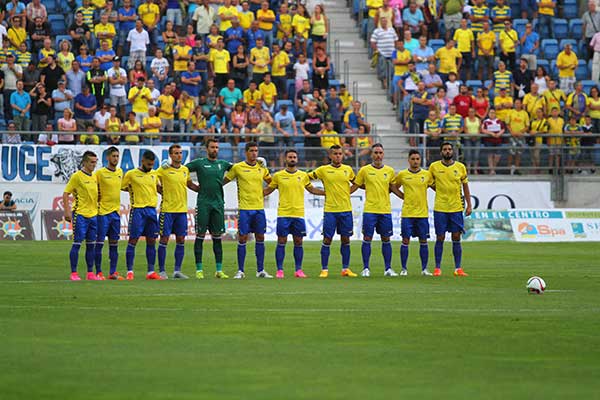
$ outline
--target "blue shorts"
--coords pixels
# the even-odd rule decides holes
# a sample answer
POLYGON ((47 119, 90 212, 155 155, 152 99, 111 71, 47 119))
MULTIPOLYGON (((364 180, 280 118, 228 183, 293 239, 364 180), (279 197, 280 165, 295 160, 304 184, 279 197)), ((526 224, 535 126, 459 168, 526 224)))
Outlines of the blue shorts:
POLYGON ((363 236, 368 237, 373 237, 375 230, 381 237, 385 237, 390 238, 393 234, 393 226, 391 214, 386 214, 364 213, 363 216, 362 226, 362 230, 363 236))
POLYGON ((437 236, 445 235, 446 232, 455 233, 457 232, 464 233, 464 220, 462 212, 450 212, 452 213, 434 211, 434 221, 435 231, 437 236))
POLYGON ((341 236, 345 236, 349 237, 353 235, 353 220, 352 211, 346 212, 325 212, 323 220, 323 236, 326 238, 331 238, 335 235, 336 231, 341 236))
POLYGON ((419 218, 415 218, 407 217, 401 219, 401 236, 404 238, 418 237, 420 239, 425 239, 429 238, 429 222, 427 217, 419 218))
POLYGON ((108 235, 109 240, 118 240, 120 237, 120 231, 121 225, 120 216, 118 212, 114 212, 104 215, 100 215, 97 217, 98 221, 97 223, 98 227, 97 232, 97 242, 103 242, 108 235))
POLYGON ((88 242, 95 242, 97 234, 97 216, 89 218, 83 216, 75 213, 73 213, 72 220, 73 231, 74 237, 74 242, 81 243, 84 239, 88 242))
POLYGON ((238 231, 239 235, 246 235, 250 233, 260 234, 264 234, 266 231, 266 218, 264 210, 239 210, 238 227, 238 231))
POLYGON ((159 236, 170 236, 173 232, 176 237, 186 236, 188 228, 187 213, 183 212, 181 213, 177 213, 161 212, 159 215, 159 236))
POLYGON ((155 239, 158 235, 159 228, 158 223, 156 209, 153 207, 146 207, 144 208, 132 208, 130 212, 129 225, 129 235, 130 239, 137 239, 143 235, 146 239, 151 238, 155 239))
POLYGON ((304 218, 290 217, 278 217, 277 219, 276 232, 278 237, 286 237, 290 234, 301 237, 306 236, 306 226, 304 218))

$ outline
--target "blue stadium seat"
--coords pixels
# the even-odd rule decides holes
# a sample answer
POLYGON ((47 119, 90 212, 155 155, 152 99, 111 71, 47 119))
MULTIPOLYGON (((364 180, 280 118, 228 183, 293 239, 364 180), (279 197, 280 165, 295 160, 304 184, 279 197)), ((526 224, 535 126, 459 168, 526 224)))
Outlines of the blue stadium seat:
POLYGON ((582 81, 583 87, 583 89, 585 93, 589 94, 590 91, 592 87, 599 87, 598 82, 597 82, 593 80, 584 80, 582 81))
POLYGON ((471 88, 475 90, 479 88, 483 87, 483 82, 480 80, 467 80, 466 82, 466 86, 471 88))
MULTIPOLYGON (((65 18, 63 14, 49 14, 48 17, 48 21, 50 22, 58 20, 65 21, 65 18)), ((44 4, 46 4, 46 1, 44 1, 44 4)))
POLYGON ((541 47, 545 58, 550 60, 552 59, 556 59, 557 55, 558 55, 559 51, 558 41, 555 39, 543 39, 541 43, 541 47))
POLYGON ((245 160, 245 149, 244 145, 240 145, 239 147, 238 145, 238 154, 237 158, 240 160, 245 160))
POLYGON ((339 80, 331 79, 329 79, 329 85, 330 87, 334 87, 339 91, 340 84, 341 84, 339 80))
POLYGON ((590 72, 592 71, 588 71, 587 62, 584 60, 579 60, 578 63, 575 73, 577 81, 585 80, 589 78, 590 78, 590 72))
POLYGON ((287 88, 288 98, 291 99, 295 99, 295 81, 292 79, 288 79, 287 82, 287 88))
POLYGON ((582 28, 583 28, 582 20, 578 18, 569 21, 569 29, 570 37, 574 39, 579 39, 583 37, 583 32, 582 28))
POLYGON ((66 26, 64 18, 61 20, 54 20, 50 21, 51 29, 53 34, 58 35, 66 35, 67 33, 66 26))
POLYGON ((430 47, 433 49, 434 53, 440 48, 445 46, 445 41, 442 39, 430 39, 428 43, 429 47, 430 47))
POLYGON ((55 11, 59 11, 58 8, 58 2, 55 0, 44 0, 43 3, 48 13, 54 13, 55 11))
POLYGON ((231 144, 227 142, 222 142, 224 143, 219 143, 219 158, 223 159, 230 162, 233 162, 233 149, 231 144))
POLYGON ((550 70, 549 72, 551 77, 555 79, 558 79, 558 69, 556 64, 556 60, 551 60, 550 66, 550 70))
POLYGON ((565 49, 564 48, 566 44, 570 44, 573 51, 577 53, 578 47, 578 43, 576 40, 572 39, 561 39, 559 43, 559 47, 561 51, 565 49))
MULTIPOLYGON (((520 38, 524 35, 526 23, 530 22, 526 19, 514 19, 513 22, 513 27, 517 32, 520 38)), ((515 14, 513 10, 513 15, 518 15, 520 14, 515 14)))
POLYGON ((566 19, 570 19, 577 18, 578 16, 578 7, 577 0, 564 0, 563 10, 563 14, 566 19))
MULTIPOLYGON (((72 39, 70 35, 57 35, 55 40, 56 42, 56 48, 58 48, 58 47, 63 40, 67 40, 67 41, 71 42, 71 38, 72 39)), ((72 51, 76 52, 76 50, 72 49, 72 51)))
POLYGON ((569 29, 568 24, 566 19, 562 19, 556 18, 558 19, 554 19, 553 24, 554 39, 564 39, 568 37, 569 33, 569 29))

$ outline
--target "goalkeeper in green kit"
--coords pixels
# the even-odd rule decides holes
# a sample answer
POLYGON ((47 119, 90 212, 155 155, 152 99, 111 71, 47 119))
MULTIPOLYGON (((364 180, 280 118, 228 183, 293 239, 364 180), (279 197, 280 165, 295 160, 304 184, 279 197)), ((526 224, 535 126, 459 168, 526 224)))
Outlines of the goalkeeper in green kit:
POLYGON ((216 264, 215 278, 227 279, 228 277, 222 270, 223 251, 221 234, 225 233, 223 180, 225 173, 231 168, 232 164, 226 161, 217 159, 219 150, 219 142, 211 138, 206 143, 207 157, 195 159, 186 165, 190 172, 196 172, 199 186, 196 210, 196 237, 194 245, 194 250, 196 266, 196 277, 204 280, 203 266, 202 262, 204 237, 207 230, 211 234, 216 264))

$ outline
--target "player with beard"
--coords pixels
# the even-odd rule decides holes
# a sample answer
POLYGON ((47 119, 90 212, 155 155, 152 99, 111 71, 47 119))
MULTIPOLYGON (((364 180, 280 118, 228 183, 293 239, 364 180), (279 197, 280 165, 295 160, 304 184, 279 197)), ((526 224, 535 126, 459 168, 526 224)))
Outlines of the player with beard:
POLYGON ((468 217, 472 211, 470 193, 466 168, 462 163, 454 160, 454 149, 452 143, 444 142, 440 148, 442 159, 431 164, 429 170, 434 179, 434 184, 436 193, 434 207, 434 222, 436 234, 435 255, 435 267, 434 276, 441 276, 441 264, 446 231, 451 233, 455 267, 454 276, 467 276, 462 267, 462 256, 461 235, 464 231, 464 225, 463 210, 468 217), (463 203, 463 193, 466 206, 465 210, 463 203))
POLYGON ((267 196, 277 189, 279 190, 279 200, 276 230, 278 239, 275 255, 277 268, 276 278, 284 278, 283 264, 285 257, 285 249, 288 235, 292 234, 294 245, 295 277, 304 279, 306 276, 302 269, 303 255, 303 238, 306 234, 306 226, 304 218, 304 190, 316 195, 325 195, 325 191, 312 186, 307 174, 297 169, 298 157, 296 150, 290 149, 285 152, 286 168, 274 174, 268 187, 264 189, 264 195, 267 196))

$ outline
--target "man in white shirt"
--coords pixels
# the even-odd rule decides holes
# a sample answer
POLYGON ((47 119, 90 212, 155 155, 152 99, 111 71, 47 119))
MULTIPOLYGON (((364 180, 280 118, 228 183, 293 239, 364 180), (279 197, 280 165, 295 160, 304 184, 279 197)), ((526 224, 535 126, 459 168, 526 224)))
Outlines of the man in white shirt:
POLYGON ((94 122, 94 125, 97 131, 101 131, 102 132, 106 131, 106 124, 107 122, 110 118, 110 113, 108 112, 108 108, 109 108, 107 104, 104 104, 100 110, 95 113, 93 118, 94 122))
POLYGON ((9 53, 6 59, 7 63, 3 65, 0 69, 4 74, 4 115, 8 116, 12 115, 12 109, 10 106, 10 98, 11 94, 17 90, 17 81, 23 77, 23 71, 21 66, 15 63, 15 58, 13 54, 9 53))
POLYGON ((377 67, 377 75, 379 79, 383 81, 384 88, 388 86, 385 80, 385 69, 387 65, 386 61, 390 59, 392 54, 395 49, 395 43, 398 39, 395 29, 389 25, 389 21, 385 18, 381 18, 380 25, 381 23, 381 28, 376 28, 371 35, 371 45, 373 49, 378 51, 379 55, 377 67))
POLYGON ((73 96, 76 96, 83 91, 82 90, 83 85, 86 84, 86 78, 85 74, 81 68, 79 61, 73 59, 71 70, 66 72, 67 87, 73 94, 73 96))
POLYGON ((146 83, 147 88, 150 90, 151 94, 152 101, 152 105, 156 106, 158 99, 160 95, 160 91, 155 88, 155 84, 153 80, 149 79, 146 83))
POLYGON ((130 44, 130 52, 128 64, 128 69, 133 69, 137 60, 140 60, 145 67, 146 63, 146 55, 147 47, 150 43, 150 39, 147 31, 143 27, 142 21, 138 19, 136 22, 135 28, 130 31, 128 35, 127 40, 130 44))
POLYGON ((127 74, 125 70, 120 67, 121 60, 118 56, 113 59, 113 67, 107 71, 110 93, 110 105, 117 107, 119 114, 120 112, 121 121, 125 121, 125 117, 126 113, 125 108, 128 103, 127 94, 125 89, 125 85, 127 82, 127 74))

